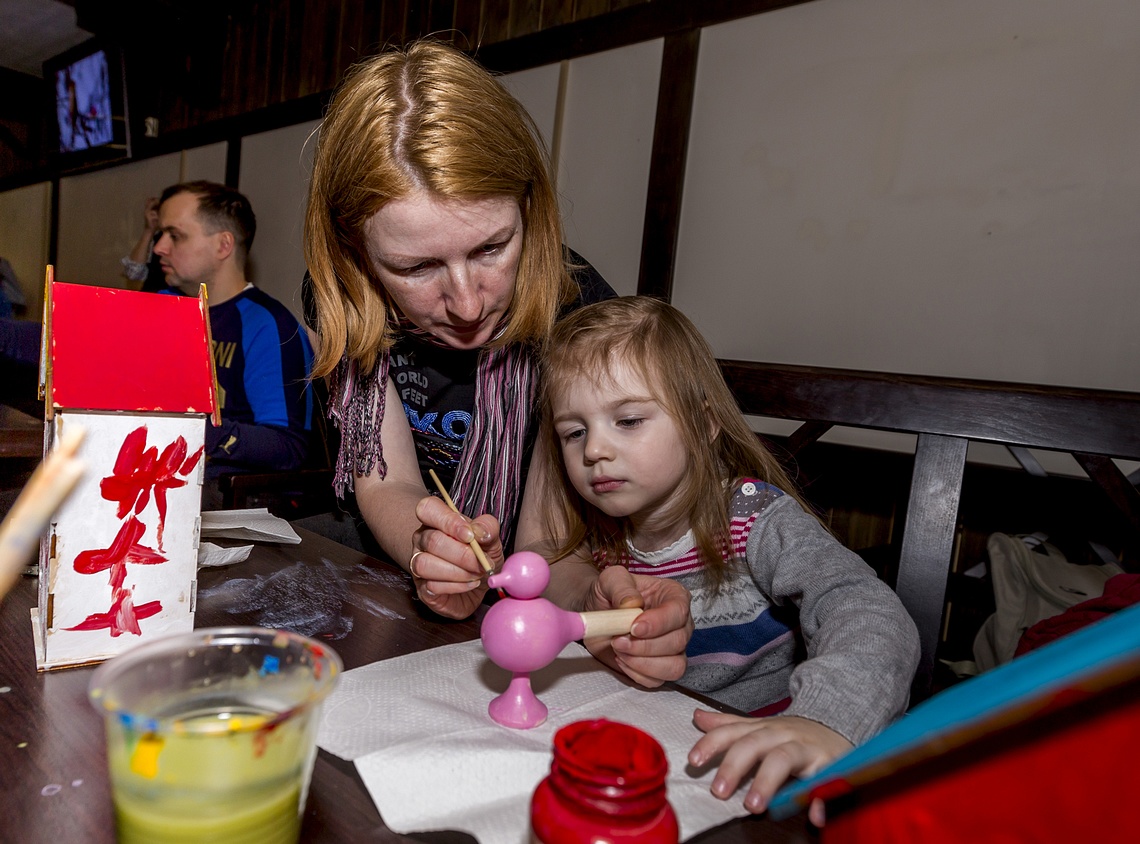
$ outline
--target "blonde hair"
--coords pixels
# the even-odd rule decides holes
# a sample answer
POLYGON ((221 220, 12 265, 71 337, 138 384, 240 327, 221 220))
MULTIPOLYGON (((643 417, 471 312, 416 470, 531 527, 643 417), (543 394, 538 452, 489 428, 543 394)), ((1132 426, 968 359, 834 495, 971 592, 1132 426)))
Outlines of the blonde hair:
POLYGON ((723 377, 710 346, 689 319, 672 305, 656 299, 636 296, 611 299, 583 307, 556 324, 543 357, 542 435, 547 441, 547 464, 543 467, 554 501, 549 513, 551 535, 567 535, 555 557, 560 559, 584 544, 603 559, 619 559, 628 535, 628 524, 584 503, 568 479, 552 417, 553 401, 570 378, 585 376, 599 382, 611 376, 615 359, 643 375, 654 397, 676 424, 688 454, 688 473, 676 505, 679 513, 688 513, 693 535, 715 586, 720 586, 730 569, 732 554, 728 508, 734 489, 726 482, 749 476, 772 484, 804 504, 784 470, 748 426, 723 377))
POLYGON ((463 200, 509 196, 519 201, 524 228, 524 241, 506 329, 495 344, 544 341, 561 306, 573 299, 574 288, 563 259, 559 210, 542 139, 527 112, 493 76, 457 49, 431 41, 419 41, 405 48, 382 53, 353 67, 337 92, 319 130, 305 222, 305 258, 312 279, 318 338, 313 377, 329 374, 344 355, 370 373, 380 354, 396 340, 389 322, 389 301, 367 258, 364 230, 367 221, 390 201, 423 189, 441 198, 463 200))

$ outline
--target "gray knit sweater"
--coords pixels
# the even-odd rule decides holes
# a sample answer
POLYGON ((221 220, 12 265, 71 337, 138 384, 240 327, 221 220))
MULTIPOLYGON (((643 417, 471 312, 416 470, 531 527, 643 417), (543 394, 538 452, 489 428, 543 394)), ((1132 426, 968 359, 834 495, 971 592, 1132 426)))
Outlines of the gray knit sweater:
POLYGON ((732 501, 731 525, 736 569, 715 594, 690 534, 665 550, 645 554, 631 547, 619 562, 635 573, 672 577, 691 591, 695 631, 687 650, 688 668, 679 683, 743 711, 753 711, 790 696, 792 701, 783 714, 801 716, 824 724, 857 745, 874 735, 906 709, 910 684, 920 655, 916 627, 897 597, 857 555, 842 546, 790 496, 765 483, 746 479, 738 485, 732 501), (796 664, 798 639, 807 654, 796 664))

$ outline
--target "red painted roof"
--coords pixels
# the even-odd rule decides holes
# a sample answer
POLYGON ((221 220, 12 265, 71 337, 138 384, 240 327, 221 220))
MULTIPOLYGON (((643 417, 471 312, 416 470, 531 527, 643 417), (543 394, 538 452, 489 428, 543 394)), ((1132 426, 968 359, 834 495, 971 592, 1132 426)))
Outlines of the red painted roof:
POLYGON ((197 298, 128 291, 79 284, 53 283, 51 292, 50 341, 52 402, 56 408, 210 414, 214 409, 215 395, 206 316, 197 298))

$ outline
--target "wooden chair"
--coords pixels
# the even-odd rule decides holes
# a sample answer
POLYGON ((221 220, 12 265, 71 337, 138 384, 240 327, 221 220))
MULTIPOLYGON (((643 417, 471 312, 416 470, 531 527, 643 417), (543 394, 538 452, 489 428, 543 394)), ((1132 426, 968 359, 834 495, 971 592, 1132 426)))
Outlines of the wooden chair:
POLYGON ((1111 458, 1140 459, 1140 394, 1069 388, 722 360, 721 368, 744 413, 803 422, 784 444, 793 457, 835 425, 916 434, 917 440, 895 589, 918 626, 923 651, 912 694, 912 703, 930 695, 936 649, 939 643, 968 443, 972 440, 1005 444, 1024 466, 1034 459, 1024 449, 1033 448, 1069 452, 1120 511, 1134 542, 1140 535, 1140 494, 1111 458))
POLYGON ((327 418, 328 394, 327 386, 323 379, 313 382, 314 404, 310 448, 304 464, 299 470, 288 472, 273 472, 226 475, 219 478, 223 509, 240 509, 265 507, 274 515, 290 520, 337 509, 337 501, 332 489, 333 465, 339 444, 338 433, 327 418))

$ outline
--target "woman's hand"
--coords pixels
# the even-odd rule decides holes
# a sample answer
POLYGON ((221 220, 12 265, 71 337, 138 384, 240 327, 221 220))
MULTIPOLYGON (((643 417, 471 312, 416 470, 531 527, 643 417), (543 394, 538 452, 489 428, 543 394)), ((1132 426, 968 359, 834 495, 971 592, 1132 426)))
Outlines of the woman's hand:
MULTIPOLYGON (((689 753, 688 762, 696 767, 703 767, 719 755, 724 754, 710 790, 717 798, 726 799, 733 794, 744 777, 759 763, 758 768, 744 800, 745 807, 754 814, 765 811, 773 795, 790 776, 805 777, 816 773, 827 764, 852 749, 853 745, 839 734, 820 723, 796 716, 781 716, 754 718, 696 709, 693 722, 705 735, 699 739, 689 753)), ((823 801, 814 800, 809 811, 809 819, 817 826, 823 826, 825 819, 823 801)))
POLYGON ((630 574, 624 567, 614 566, 601 571, 586 598, 584 610, 603 610, 621 608, 642 607, 645 611, 635 620, 629 635, 603 639, 587 639, 584 644, 597 658, 621 671, 641 685, 648 687, 660 686, 663 682, 680 679, 686 668, 685 650, 694 629, 690 614, 690 595, 687 589, 671 579, 630 574))
POLYGON ((453 511, 439 498, 428 496, 418 502, 415 513, 422 524, 412 537, 414 550, 409 567, 419 599, 437 614, 450 618, 461 619, 470 616, 480 604, 487 589, 484 571, 469 544, 473 537, 477 539, 493 569, 501 568, 503 560, 503 550, 499 535, 499 525, 494 516, 484 514, 472 520, 453 511))

